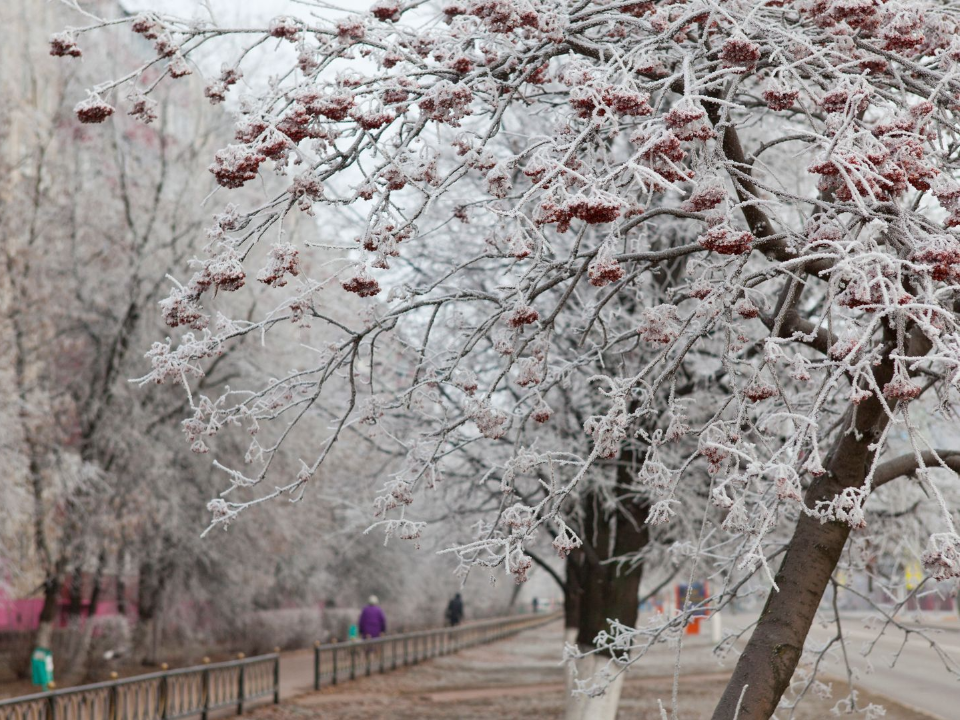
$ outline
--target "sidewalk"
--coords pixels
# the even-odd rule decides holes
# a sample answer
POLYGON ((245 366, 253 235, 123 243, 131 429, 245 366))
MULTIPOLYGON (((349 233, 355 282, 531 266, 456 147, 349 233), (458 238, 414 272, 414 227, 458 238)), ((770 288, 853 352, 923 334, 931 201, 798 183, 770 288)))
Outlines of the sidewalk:
MULTIPOLYGON (((298 689, 309 690, 310 678, 302 674, 301 666, 309 667, 309 653, 291 653, 284 661, 293 664, 296 656, 303 656, 295 665, 297 681, 287 680, 280 705, 261 708, 252 714, 259 720, 370 720, 375 717, 396 720, 437 720, 444 718, 463 720, 527 720, 562 717, 565 693, 564 669, 559 665, 562 643, 562 624, 558 622, 490 645, 480 646, 405 669, 348 682, 319 692, 307 692, 293 696, 298 689)), ((684 641, 684 671, 680 683, 680 718, 708 718, 733 666, 721 667, 712 656, 707 638, 689 638, 684 641)), ((659 720, 658 698, 669 711, 675 650, 665 647, 636 665, 630 672, 624 690, 619 718, 659 720)), ((804 708, 793 716, 798 720, 820 720, 831 715, 830 710, 843 693, 842 684, 837 682, 837 697, 828 701, 807 697, 804 708)), ((929 720, 929 716, 908 709, 868 693, 861 693, 860 702, 884 704, 887 710, 886 720, 929 720)))

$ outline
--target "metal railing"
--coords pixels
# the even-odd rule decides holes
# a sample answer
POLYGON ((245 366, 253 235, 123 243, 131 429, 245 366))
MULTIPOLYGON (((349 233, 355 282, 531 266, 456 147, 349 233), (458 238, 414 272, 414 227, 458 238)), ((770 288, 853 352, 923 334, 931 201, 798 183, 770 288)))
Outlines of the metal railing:
POLYGON ((477 645, 492 642, 553 621, 560 617, 561 613, 525 616, 470 622, 459 626, 406 633, 373 639, 340 643, 314 644, 314 691, 328 685, 335 685, 347 679, 353 680, 361 673, 368 677, 375 671, 382 673, 444 655, 477 645))
POLYGON ((210 711, 233 706, 241 715, 247 702, 272 695, 274 702, 279 702, 279 653, 265 655, 135 676, 128 678, 56 690, 0 701, 0 720, 172 720, 193 716, 206 720, 210 711))
MULTIPOLYGON (((229 708, 242 715, 246 705, 252 701, 270 697, 274 703, 280 703, 280 655, 276 652, 248 658, 241 655, 235 660, 159 672, 0 700, 0 720, 172 720, 198 716, 203 720, 213 711, 229 708)), ((559 613, 471 622, 456 627, 421 631, 345 643, 317 644, 314 649, 314 689, 355 678, 361 673, 369 676, 374 670, 384 672, 476 645, 491 642, 554 620, 559 613)))

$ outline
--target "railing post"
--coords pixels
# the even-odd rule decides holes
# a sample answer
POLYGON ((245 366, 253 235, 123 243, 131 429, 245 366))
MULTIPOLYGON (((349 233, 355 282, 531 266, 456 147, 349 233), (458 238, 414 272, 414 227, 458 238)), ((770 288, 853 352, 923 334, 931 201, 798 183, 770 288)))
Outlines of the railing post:
POLYGON ((356 648, 355 644, 351 644, 350 651, 350 681, 354 680, 356 676, 356 648))
MULTIPOLYGON (((238 683, 238 693, 237 714, 242 716, 244 709, 245 683, 245 665, 242 661, 239 666, 238 683)), ((241 661, 245 658, 245 654, 241 652, 237 654, 237 659, 241 661)))
POLYGON ((116 682, 118 678, 118 673, 114 671, 110 673, 111 684, 108 696, 108 720, 116 720, 118 716, 118 694, 116 682))
MULTIPOLYGON (((53 695, 48 696, 48 697, 48 703, 47 707, 48 711, 48 720, 56 720, 56 697, 53 695)), ((52 682, 47 685, 48 690, 53 690, 55 687, 55 683, 52 682)))
POLYGON ((321 673, 320 642, 316 641, 314 645, 314 690, 319 692, 321 685, 321 673))
POLYGON ((280 647, 275 647, 274 652, 276 656, 274 667, 274 704, 280 704, 280 647))
POLYGON ((403 642, 403 665, 404 667, 408 665, 408 638, 404 635, 403 642))
POLYGON ((332 685, 336 685, 338 680, 338 666, 337 659, 338 649, 336 644, 338 639, 334 638, 332 640, 333 645, 332 652, 332 685))
POLYGON ((365 650, 365 665, 366 667, 365 674, 368 678, 371 674, 371 659, 372 645, 366 645, 365 650))
POLYGON ((161 720, 167 720, 169 713, 169 680, 166 672, 169 667, 166 663, 162 663, 161 669, 164 673, 160 680, 158 694, 158 714, 161 720))
POLYGON ((379 647, 380 667, 380 672, 382 675, 385 671, 385 655, 387 642, 385 638, 381 643, 379 647))
MULTIPOLYGON (((202 689, 203 703, 201 715, 202 720, 208 720, 210 689, 210 672, 208 668, 204 668, 202 675, 202 681, 203 687, 202 689)), ((207 666, 210 662, 210 657, 204 657, 202 662, 207 666)))

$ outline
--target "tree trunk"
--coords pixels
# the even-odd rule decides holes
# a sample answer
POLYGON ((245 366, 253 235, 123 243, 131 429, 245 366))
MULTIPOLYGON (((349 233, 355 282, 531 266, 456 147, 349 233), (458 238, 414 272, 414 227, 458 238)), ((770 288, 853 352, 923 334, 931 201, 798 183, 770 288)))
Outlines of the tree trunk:
POLYGON ((151 657, 151 652, 153 629, 157 607, 157 581, 154 562, 149 557, 140 563, 138 574, 138 584, 137 623, 134 635, 134 650, 138 659, 145 665, 155 664, 155 658, 151 657))
POLYGON ((75 624, 79 626, 81 618, 83 601, 82 593, 83 591, 82 583, 83 571, 83 550, 81 546, 77 553, 78 557, 77 562, 71 575, 71 582, 69 590, 68 618, 71 625, 75 624))
POLYGON ((563 587, 564 595, 564 614, 565 630, 574 634, 569 639, 570 643, 576 640, 580 617, 580 605, 582 593, 582 589, 579 582, 584 560, 582 547, 571 551, 566 559, 566 579, 563 587))
POLYGON ((600 497, 592 496, 586 500, 584 510, 584 539, 583 559, 577 580, 580 592, 577 642, 581 649, 591 648, 598 633, 609 629, 608 620, 617 620, 630 627, 635 624, 638 612, 639 586, 642 578, 643 564, 635 559, 631 565, 607 561, 613 558, 635 555, 645 547, 649 539, 648 527, 645 522, 649 505, 645 503, 626 502, 619 504, 618 509, 611 517, 605 517, 600 497))
MULTIPOLYGON (((41 610, 38 627, 35 638, 34 647, 40 647, 51 648, 53 631, 58 617, 60 595, 62 590, 62 578, 59 572, 55 571, 53 575, 47 577, 44 583, 44 603, 41 610)), ((58 564, 57 570, 62 569, 62 564, 58 564)))
POLYGON ((156 665, 158 661, 159 629, 156 625, 161 608, 162 597, 166 582, 166 568, 151 557, 142 562, 139 571, 138 604, 138 620, 134 640, 135 651, 144 665, 156 665))
MULTIPOLYGON (((592 495, 584 500, 582 536, 584 546, 568 558, 566 601, 571 601, 571 607, 565 608, 565 622, 570 629, 576 619, 576 644, 583 653, 593 649, 595 637, 602 631, 610 631, 609 621, 615 620, 632 628, 637 621, 639 589, 643 568, 642 562, 635 559, 631 565, 605 562, 612 558, 634 555, 645 547, 649 539, 648 527, 645 522, 649 506, 647 502, 622 501, 616 511, 608 515, 604 510, 602 498, 592 495)), ((616 716, 624 676, 620 675, 600 697, 568 696, 564 720, 613 720, 616 716)), ((595 653, 573 663, 568 676, 568 689, 572 689, 577 676, 584 679, 594 676, 610 659, 609 653, 595 653)), ((617 479, 626 481, 633 471, 623 462, 617 479)))
MULTIPOLYGON (((799 661, 808 632, 851 529, 848 524, 836 522, 822 523, 817 519, 801 515, 775 580, 780 592, 772 589, 757 625, 713 714, 713 720, 766 720, 773 715, 799 661)), ((846 488, 862 486, 874 454, 869 447, 880 435, 889 420, 880 401, 873 395, 858 407, 850 407, 843 424, 844 430, 832 449, 825 465, 827 472, 812 482, 803 501, 812 508, 818 500, 829 501, 846 488)), ((893 364, 886 355, 883 362, 874 369, 876 384, 882 388, 893 376, 893 364)))
POLYGON ((126 618, 128 614, 126 591, 126 585, 124 575, 126 562, 126 552, 123 539, 121 539, 121 543, 117 552, 115 584, 117 611, 121 617, 126 618))
POLYGON ((96 569, 93 577, 87 615, 81 638, 81 644, 77 655, 79 659, 78 667, 85 669, 87 673, 91 672, 89 665, 89 657, 95 623, 94 619, 98 609, 107 557, 106 549, 102 548, 99 554, 96 569))

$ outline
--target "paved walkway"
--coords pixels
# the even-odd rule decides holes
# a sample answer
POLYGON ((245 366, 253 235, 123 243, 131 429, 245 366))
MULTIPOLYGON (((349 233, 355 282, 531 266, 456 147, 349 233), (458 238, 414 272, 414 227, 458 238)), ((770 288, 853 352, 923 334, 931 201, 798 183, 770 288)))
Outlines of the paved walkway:
MULTIPOLYGON (((444 718, 463 720, 527 720, 562 717, 565 694, 564 670, 559 663, 562 645, 562 626, 559 622, 491 644, 477 647, 397 671, 345 683, 312 693, 312 655, 309 651, 284 655, 282 670, 282 705, 261 708, 253 714, 259 720, 368 720, 388 717, 392 720, 437 720, 444 718)), ((712 656, 707 638, 687 638, 684 643, 684 671, 680 683, 680 718, 708 718, 733 665, 720 666, 712 656)), ((670 709, 675 651, 665 645, 632 668, 624 690, 619 718, 659 720, 658 698, 670 709)), ((817 720, 831 716, 830 710, 844 693, 840 683, 833 683, 838 692, 832 700, 808 699, 794 717, 798 720, 817 720)), ((868 693, 861 693, 861 703, 876 702, 887 706, 886 720, 930 720, 931 716, 911 710, 868 693)))

